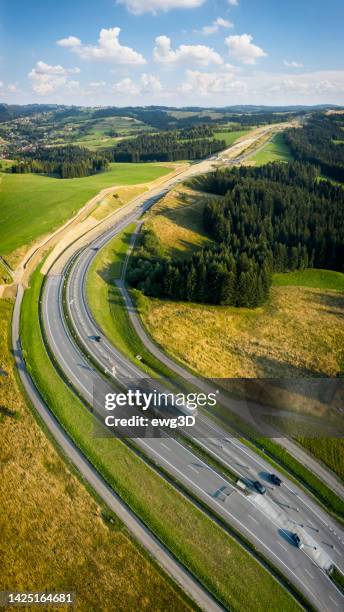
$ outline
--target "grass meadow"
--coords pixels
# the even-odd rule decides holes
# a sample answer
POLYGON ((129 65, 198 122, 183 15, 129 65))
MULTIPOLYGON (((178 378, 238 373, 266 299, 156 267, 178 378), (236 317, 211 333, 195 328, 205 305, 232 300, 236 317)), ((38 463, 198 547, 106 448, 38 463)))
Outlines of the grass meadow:
POLYGON ((260 166, 266 164, 270 162, 279 161, 291 161, 293 158, 289 149, 289 148, 284 141, 283 134, 278 132, 267 145, 263 148, 255 155, 250 158, 250 162, 255 162, 255 165, 260 166))
POLYGON ((215 134, 216 139, 225 141, 228 147, 235 143, 238 139, 244 136, 250 132, 249 128, 245 130, 225 131, 216 131, 215 134))
POLYGON ((7 259, 9 255, 20 248, 31 243, 41 236, 47 234, 60 226, 78 211, 91 198, 104 188, 119 185, 131 185, 149 182, 171 172, 171 167, 155 164, 145 164, 111 164, 108 171, 87 177, 72 179, 61 179, 35 174, 0 174, 0 193, 1 199, 0 212, 0 254, 7 259))
MULTIPOLYGON (((161 574, 136 545, 115 515, 106 511, 89 493, 84 486, 68 468, 29 410, 18 387, 9 343, 13 302, 0 299, 0 367, 8 376, 0 376, 0 421, 1 441, 0 452, 2 471, 0 482, 0 501, 2 513, 0 548, 1 566, 1 589, 6 590, 71 590, 77 592, 77 610, 94 610, 99 608, 99 592, 104 609, 177 610, 187 611, 191 608, 166 577, 161 574)), ((27 321, 32 327, 32 335, 38 334, 36 303, 32 303, 32 308, 26 309, 26 315, 36 317, 27 321)), ((58 389, 55 378, 51 377, 49 368, 45 367, 41 376, 47 376, 47 383, 58 389)), ((39 345, 37 336, 33 345, 36 366, 40 367, 36 350, 39 345)), ((31 343, 30 332, 25 336, 31 343)), ((73 405, 67 403, 66 411, 73 405)), ((48 363, 43 351, 41 356, 48 363)), ((61 401, 67 398, 62 394, 61 401)))
MULTIPOLYGON (((103 475, 109 483, 182 562, 230 609, 249 609, 253 606, 258 610, 298 610, 297 604, 272 576, 237 543, 214 522, 163 479, 120 440, 113 438, 98 439, 93 437, 93 418, 84 406, 61 380, 47 356, 40 330, 37 314, 37 303, 43 277, 37 270, 32 277, 32 287, 25 293, 22 311, 21 336, 26 358, 32 375, 53 412, 85 454, 103 475), (255 589, 250 588, 255 583, 255 589)), ((147 584, 140 586, 134 579, 135 591, 147 592, 147 584)), ((172 600, 170 595, 170 605, 179 610, 179 603, 172 600)), ((122 556, 126 566, 130 567, 128 559, 122 556)), ((162 601, 160 609, 165 609, 162 601)))

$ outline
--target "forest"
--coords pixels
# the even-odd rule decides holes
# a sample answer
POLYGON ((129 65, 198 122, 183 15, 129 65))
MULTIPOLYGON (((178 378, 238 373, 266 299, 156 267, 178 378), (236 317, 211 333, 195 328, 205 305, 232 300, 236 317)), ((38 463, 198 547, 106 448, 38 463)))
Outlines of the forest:
POLYGON ((132 139, 126 139, 121 141, 113 148, 107 150, 106 154, 111 161, 118 162, 143 162, 187 160, 202 159, 219 151, 227 147, 224 140, 218 140, 213 137, 213 129, 209 126, 205 125, 201 125, 196 127, 188 128, 184 130, 177 130, 150 135, 144 134, 132 139))
POLYGON ((76 146, 64 146, 62 147, 38 147, 33 151, 22 153, 16 161, 10 168, 11 173, 26 173, 31 172, 36 173, 53 175, 62 178, 75 178, 87 176, 104 171, 108 165, 108 160, 102 155, 93 152, 85 148, 76 146))
POLYGON ((343 271, 344 261, 344 190, 328 181, 317 181, 319 171, 317 167, 295 161, 288 164, 275 163, 257 168, 243 167, 217 171, 193 180, 193 187, 209 193, 203 215, 204 232, 213 240, 213 244, 202 249, 183 261, 167 258, 155 234, 149 228, 143 231, 132 256, 128 274, 129 283, 148 295, 188 301, 238 306, 255 307, 263 303, 268 297, 272 273, 296 270, 309 267, 326 268, 343 271), (213 197, 216 193, 221 199, 213 197))
POLYGON ((344 182, 344 145, 343 116, 339 120, 337 115, 327 116, 323 114, 316 114, 309 119, 302 129, 290 129, 286 131, 285 136, 286 143, 290 148, 295 159, 300 160, 305 160, 320 167, 321 173, 334 180, 344 182))

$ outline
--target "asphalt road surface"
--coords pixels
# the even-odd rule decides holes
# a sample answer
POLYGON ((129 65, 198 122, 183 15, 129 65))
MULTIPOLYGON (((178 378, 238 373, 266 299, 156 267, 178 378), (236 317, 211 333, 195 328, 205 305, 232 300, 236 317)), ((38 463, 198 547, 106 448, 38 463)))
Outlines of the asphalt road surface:
MULTIPOLYGON (((333 561, 343 568, 343 531, 332 527, 332 521, 307 496, 291 483, 285 481, 280 489, 270 487, 264 499, 258 493, 244 494, 177 440, 170 438, 160 439, 136 439, 136 443, 142 450, 225 520, 237 529, 246 537, 318 608, 324 610, 335 610, 343 606, 344 599, 323 570, 333 561), (300 533, 305 545, 301 551, 293 545, 289 536, 291 530, 300 533), (227 486, 230 494, 223 499, 220 492, 227 486)), ((95 326, 85 301, 85 273, 96 252, 92 249, 101 247, 115 234, 138 217, 141 211, 135 210, 104 235, 96 239, 75 261, 68 282, 67 301, 75 330, 88 352, 105 370, 114 365, 118 380, 139 379, 143 372, 113 347, 95 326), (93 335, 101 335, 101 342, 94 342, 93 335)), ((72 338, 64 320, 62 305, 62 288, 64 277, 62 273, 54 274, 54 265, 48 276, 43 297, 43 320, 49 344, 60 365, 72 383, 90 405, 93 400, 93 383, 102 377, 88 362, 72 338)), ((208 451, 244 478, 253 478, 271 470, 270 466, 235 439, 226 440, 223 432, 209 432, 209 437, 203 437, 202 442, 208 451), (223 439, 220 445, 218 441, 222 434, 223 439)), ((210 429, 215 426, 203 415, 199 426, 210 429)))

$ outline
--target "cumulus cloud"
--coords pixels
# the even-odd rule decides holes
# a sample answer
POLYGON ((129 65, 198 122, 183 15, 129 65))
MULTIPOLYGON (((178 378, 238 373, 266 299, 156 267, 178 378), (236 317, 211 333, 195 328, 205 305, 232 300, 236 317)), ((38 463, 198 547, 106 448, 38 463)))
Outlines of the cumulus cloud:
POLYGON ((67 48, 81 58, 87 60, 102 60, 109 61, 121 65, 141 65, 147 62, 142 55, 130 47, 124 46, 119 42, 119 37, 121 30, 119 27, 109 28, 110 29, 103 28, 100 32, 98 41, 98 45, 84 45, 80 39, 74 36, 70 36, 56 41, 59 46, 67 48))
POLYGON ((8 94, 15 93, 19 93, 20 91, 20 89, 18 87, 18 83, 10 83, 6 84, 2 81, 0 81, 0 91, 1 95, 7 96, 8 94))
POLYGON ((46 95, 54 92, 62 87, 67 85, 76 87, 77 81, 69 81, 69 75, 74 74, 78 74, 81 70, 78 68, 67 69, 59 65, 50 65, 42 61, 38 61, 35 67, 27 74, 32 84, 32 87, 35 92, 40 95, 46 95))
POLYGON ((262 85, 266 92, 282 98, 283 97, 297 101, 302 101, 312 103, 323 101, 328 103, 333 102, 335 98, 344 94, 344 71, 334 71, 317 71, 305 73, 299 73, 292 76, 283 74, 272 74, 264 73, 260 76, 262 85))
POLYGON ((114 84, 112 88, 115 93, 122 95, 131 95, 129 96, 138 95, 140 92, 139 87, 135 84, 131 78, 127 77, 114 84))
POLYGON ((228 0, 228 4, 231 6, 238 6, 239 3, 238 0, 228 0))
POLYGON ((290 61, 284 60, 283 63, 286 67, 293 68, 302 68, 303 66, 303 64, 295 61, 290 61))
POLYGON ((228 47, 231 54, 234 58, 244 64, 251 65, 256 63, 257 59, 267 56, 267 53, 263 49, 256 45, 252 43, 253 37, 248 34, 243 34, 241 35, 234 35, 230 36, 225 39, 225 43, 228 47))
POLYGON ((221 17, 218 17, 217 19, 213 21, 211 25, 205 26, 202 29, 202 34, 206 36, 213 34, 219 31, 220 28, 223 28, 228 29, 234 27, 234 24, 228 20, 225 19, 221 17))
POLYGON ((220 55, 211 48, 204 45, 181 45, 175 50, 172 49, 171 44, 171 39, 166 36, 158 36, 155 41, 156 45, 153 52, 154 59, 162 64, 171 65, 186 63, 195 63, 200 65, 207 66, 210 64, 215 64, 219 65, 223 64, 223 60, 220 55))
POLYGON ((233 93, 240 93, 245 94, 247 90, 246 84, 242 81, 237 79, 234 72, 223 71, 211 72, 203 72, 190 70, 186 70, 186 78, 180 87, 180 91, 185 94, 192 93, 203 96, 222 95, 233 93))
POLYGON ((133 96, 151 94, 159 94, 162 90, 162 85, 158 77, 151 74, 143 73, 138 81, 134 82, 131 78, 127 77, 118 82, 113 85, 113 91, 120 95, 125 96, 133 96))
POLYGON ((61 39, 56 43, 62 47, 70 48, 74 48, 78 46, 81 46, 81 40, 78 38, 74 36, 69 36, 69 37, 62 39, 61 39))
POLYGON ((125 5, 128 10, 135 15, 139 15, 146 12, 150 12, 154 14, 168 11, 172 9, 189 9, 196 8, 202 5, 205 0, 117 0, 119 4, 125 5))
POLYGON ((162 85, 158 77, 157 77, 153 75, 144 73, 141 77, 141 93, 151 93, 155 94, 161 92, 162 88, 162 85))

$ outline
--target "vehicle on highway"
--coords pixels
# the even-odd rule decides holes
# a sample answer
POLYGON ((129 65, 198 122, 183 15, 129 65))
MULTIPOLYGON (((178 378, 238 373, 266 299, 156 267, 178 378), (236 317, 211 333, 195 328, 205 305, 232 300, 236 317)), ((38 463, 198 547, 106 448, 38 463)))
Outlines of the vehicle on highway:
POLYGON ((301 549, 303 546, 302 540, 301 540, 300 536, 296 533, 292 533, 290 536, 291 541, 295 544, 296 547, 301 549))
POLYGON ((221 501, 226 502, 227 499, 230 494, 232 493, 233 489, 228 486, 224 486, 220 491, 219 490, 218 497, 221 501))
POLYGON ((101 341, 101 336, 97 335, 98 336, 94 336, 94 341, 99 342, 101 341))
POLYGON ((260 481, 256 480, 258 481, 254 481, 253 484, 254 488, 262 495, 266 493, 266 489, 263 484, 260 481))
POLYGON ((276 475, 272 473, 271 475, 270 473, 270 478, 271 482, 277 486, 280 486, 282 484, 282 480, 276 475))

